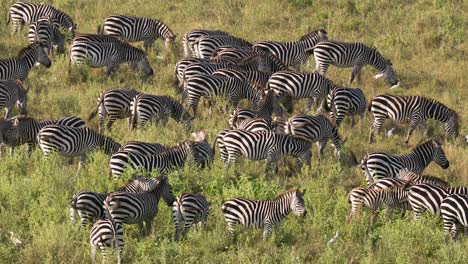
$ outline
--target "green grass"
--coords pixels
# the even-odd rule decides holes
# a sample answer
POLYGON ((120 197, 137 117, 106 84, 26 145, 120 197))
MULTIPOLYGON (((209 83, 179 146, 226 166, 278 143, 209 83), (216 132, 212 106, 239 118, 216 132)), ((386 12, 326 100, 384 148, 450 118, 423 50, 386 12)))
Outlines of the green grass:
MULTIPOLYGON (((360 86, 369 98, 384 93, 429 96, 458 111, 461 117, 461 135, 467 135, 468 107, 467 77, 466 13, 467 4, 463 1, 434 0, 394 1, 308 1, 236 1, 133 1, 60 0, 51 2, 73 17, 81 33, 95 32, 98 25, 110 14, 127 14, 162 19, 179 35, 177 54, 167 54, 160 40, 148 56, 156 74, 150 81, 142 82, 140 76, 123 66, 112 78, 104 78, 102 69, 83 69, 82 76, 74 68, 69 76, 67 56, 56 56, 50 69, 38 66, 33 69, 25 83, 29 88, 29 111, 32 116, 42 119, 76 115, 86 119, 95 106, 97 96, 102 90, 119 87, 132 88, 152 94, 176 95, 172 85, 174 64, 182 55, 181 36, 189 30, 199 28, 224 30, 253 42, 264 40, 293 40, 312 30, 325 28, 332 39, 364 43, 377 47, 384 56, 391 59, 401 81, 401 88, 394 91, 382 80, 374 81, 372 77, 377 71, 366 66, 360 86)), ((206 232, 190 233, 186 239, 178 243, 172 242, 173 228, 170 210, 163 202, 153 224, 153 236, 140 238, 137 226, 125 226, 126 245, 124 259, 126 263, 192 262, 205 263, 349 263, 468 263, 468 241, 466 237, 457 242, 451 242, 442 230, 442 223, 438 217, 426 216, 419 222, 412 221, 411 213, 389 220, 383 211, 374 225, 368 226, 369 213, 364 211, 360 220, 347 224, 345 220, 350 210, 346 197, 350 189, 365 183, 360 168, 341 166, 334 160, 332 147, 327 147, 325 156, 319 167, 315 158, 311 170, 295 171, 282 166, 278 178, 264 177, 263 163, 244 161, 237 165, 240 176, 224 175, 223 164, 217 159, 211 169, 199 170, 190 166, 168 176, 176 194, 184 192, 203 192, 213 206, 206 232), (307 188, 305 201, 310 214, 304 220, 290 215, 269 241, 262 241, 262 230, 241 230, 237 244, 226 250, 226 226, 220 210, 221 201, 237 196, 261 199, 273 197, 291 187, 307 188), (326 244, 338 229, 340 233, 338 241, 330 246, 326 244)), ((108 157, 100 152, 90 154, 87 166, 76 176, 76 162, 70 166, 67 159, 59 156, 44 158, 37 148, 29 158, 26 148, 20 148, 13 157, 3 156, 0 163, 0 263, 89 263, 89 229, 71 225, 69 220, 68 199, 79 190, 112 191, 126 180, 108 181, 108 157), (8 239, 11 230, 25 242, 25 248, 18 252, 8 239)), ((347 119, 340 128, 341 137, 348 139, 343 147, 354 152, 359 160, 369 151, 382 150, 394 153, 407 153, 411 150, 404 144, 404 125, 397 125, 402 130, 393 138, 377 137, 377 143, 368 146, 367 137, 372 118, 368 115, 362 123, 352 129, 347 119)), ((129 133, 124 120, 116 122, 110 136, 123 143, 129 140, 140 140, 173 145, 190 137, 179 125, 170 121, 166 127, 151 126, 143 130, 129 133)), ((468 185, 467 145, 461 137, 443 147, 452 165, 446 171, 433 164, 425 172, 440 177, 454 185, 468 185)), ((13 57, 27 42, 26 29, 16 36, 10 34, 12 25, 0 24, 0 49, 2 58, 13 57)), ((205 129, 210 132, 210 143, 219 130, 227 126, 227 117, 217 111, 210 118, 207 109, 200 105, 201 117, 194 121, 194 130, 205 129)), ((428 122, 426 128, 415 132, 410 142, 412 148, 429 136, 445 135, 441 125, 435 122, 428 122)), ((337 84, 347 86, 351 70, 331 67, 328 76, 337 84)), ((5 16, 12 1, 1 1, 0 8, 5 16)), ((312 57, 305 71, 312 71, 314 64, 312 57)), ((88 124, 97 129, 97 120, 88 124)), ((385 129, 396 125, 387 121, 385 129)), ((281 164, 293 164, 290 158, 281 164)), ((303 109, 304 101, 296 108, 303 109)), ((314 158, 318 152, 314 146, 314 158)))

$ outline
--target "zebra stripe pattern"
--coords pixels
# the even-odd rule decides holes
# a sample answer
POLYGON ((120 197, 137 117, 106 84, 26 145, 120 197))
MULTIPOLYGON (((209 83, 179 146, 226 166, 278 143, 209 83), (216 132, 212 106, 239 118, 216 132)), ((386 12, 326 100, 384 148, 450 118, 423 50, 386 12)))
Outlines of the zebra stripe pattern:
POLYGON ((327 111, 330 111, 330 117, 335 123, 337 128, 346 115, 351 115, 351 126, 354 126, 354 115, 359 115, 361 120, 364 118, 366 109, 367 101, 365 96, 362 90, 358 88, 355 89, 351 88, 335 88, 330 91, 327 97, 327 111))
POLYGON ((361 43, 350 43, 334 41, 322 41, 308 51, 313 51, 316 63, 316 69, 314 70, 325 76, 329 66, 332 65, 343 68, 346 67, 353 67, 350 82, 351 84, 356 76, 359 83, 361 80, 361 70, 366 65, 371 65, 382 73, 375 76, 376 79, 383 77, 392 85, 391 89, 398 87, 399 83, 397 79, 391 62, 383 57, 377 49, 369 47, 361 43))
POLYGON ((272 118, 272 113, 278 113, 279 111, 277 100, 275 93, 271 90, 266 90, 262 96, 262 99, 259 104, 257 109, 253 110, 240 108, 235 109, 229 117, 228 123, 231 128, 237 127, 239 123, 244 121, 242 120, 257 118, 261 118, 265 120, 271 124, 272 118))
POLYGON ((225 201, 221 207, 225 220, 227 223, 227 228, 230 235, 233 236, 237 225, 241 225, 248 228, 263 228, 263 239, 266 240, 269 236, 274 228, 276 228, 286 217, 291 212, 299 216, 306 216, 307 214, 303 197, 306 190, 301 191, 297 189, 282 194, 271 200, 254 200, 243 198, 236 198, 225 201))
POLYGON ((185 193, 180 196, 176 198, 172 205, 173 218, 175 227, 175 240, 178 241, 181 235, 185 234, 188 229, 192 226, 197 230, 197 224, 202 224, 204 228, 207 222, 210 206, 204 195, 200 194, 193 194, 185 193))
POLYGON ((370 130, 369 141, 373 143, 373 136, 374 132, 379 133, 384 123, 387 118, 401 123, 409 120, 410 122, 405 143, 408 143, 411 135, 417 125, 429 119, 434 119, 444 124, 444 127, 448 135, 452 137, 457 137, 459 132, 459 118, 457 113, 436 100, 419 96, 380 95, 372 99, 371 103, 369 105, 369 111, 371 111, 374 117, 374 121, 370 130))
POLYGON ((468 228, 468 196, 464 195, 449 195, 442 201, 441 206, 441 214, 444 224, 444 229, 446 232, 450 232, 452 238, 456 239, 458 233, 464 229, 468 228))
POLYGON ((90 233, 90 237, 91 253, 92 263, 96 263, 96 254, 97 248, 102 253, 104 262, 109 249, 110 248, 114 249, 118 251, 118 256, 117 263, 120 264, 123 256, 124 242, 123 231, 123 227, 122 223, 115 221, 111 219, 106 219, 102 220, 98 220, 93 226, 90 233))
POLYGON ((183 36, 182 41, 184 49, 184 54, 186 58, 196 54, 195 47, 195 43, 200 37, 209 36, 223 35, 226 36, 230 35, 229 33, 219 30, 192 30, 188 32, 183 36))
POLYGON ((252 119, 245 119, 239 122, 235 123, 233 127, 231 127, 231 129, 235 129, 254 132, 265 131, 271 131, 272 129, 272 124, 266 120, 262 118, 254 118, 252 119))
POLYGON ((215 75, 213 76, 218 76, 230 78, 236 78, 244 81, 248 81, 256 84, 261 87, 266 87, 266 85, 268 81, 272 74, 271 72, 257 71, 249 71, 233 69, 220 69, 211 74, 215 75))
POLYGON ((225 46, 244 47, 248 48, 253 46, 251 43, 243 39, 228 35, 229 36, 223 35, 217 35, 213 36, 203 36, 197 39, 194 43, 196 57, 201 58, 210 58, 215 50, 220 47, 225 46))
POLYGON ((129 141, 118 150, 121 151, 125 151, 141 155, 146 155, 148 156, 153 155, 157 155, 167 150, 167 147, 161 144, 157 143, 151 143, 136 141, 129 141))
POLYGON ((213 52, 212 59, 235 60, 240 61, 244 59, 251 58, 256 58, 265 70, 262 71, 275 72, 280 71, 284 71, 288 70, 288 67, 274 55, 267 52, 259 51, 244 47, 241 48, 239 47, 225 46, 218 48, 213 52))
POLYGON ((4 107, 6 111, 5 114, 5 119, 8 119, 10 116, 10 112, 13 106, 17 105, 20 115, 27 115, 27 94, 28 90, 23 85, 21 81, 17 80, 18 81, 8 80, 0 80, 0 108, 4 107))
POLYGON ((433 185, 435 185, 443 187, 448 187, 448 183, 440 178, 428 175, 421 175, 414 173, 414 172, 407 169, 402 169, 397 176, 397 179, 400 179, 404 181, 410 181, 413 183, 425 183, 433 185))
POLYGON ((16 58, 0 59, 0 79, 7 80, 15 80, 17 79, 24 82, 33 66, 37 63, 43 64, 46 68, 51 68, 51 62, 49 58, 44 50, 40 45, 36 44, 31 44, 21 50, 16 58))
POLYGON ((80 34, 73 39, 73 42, 89 42, 108 43, 121 43, 124 42, 120 39, 116 37, 108 35, 94 34, 80 34))
POLYGON ((367 184, 371 184, 375 181, 388 177, 395 178, 399 173, 399 171, 405 168, 414 172, 417 174, 421 174, 426 167, 433 161, 445 170, 449 167, 449 162, 446 157, 441 144, 434 140, 430 140, 415 147, 411 153, 409 154, 397 156, 382 152, 376 152, 368 154, 361 160, 361 167, 366 177, 367 184))
POLYGON ((58 21, 49 17, 43 17, 35 22, 30 24, 29 29, 28 36, 30 44, 37 43, 47 48, 48 54, 53 50, 54 46, 58 53, 64 53, 65 49, 65 41, 64 37, 60 31, 58 21))

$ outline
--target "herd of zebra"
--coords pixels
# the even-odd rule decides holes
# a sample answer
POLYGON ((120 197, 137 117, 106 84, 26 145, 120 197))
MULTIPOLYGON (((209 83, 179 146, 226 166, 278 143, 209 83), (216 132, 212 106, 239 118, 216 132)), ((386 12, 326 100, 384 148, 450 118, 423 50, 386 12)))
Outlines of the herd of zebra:
MULTIPOLYGON (((27 115, 27 89, 23 83, 36 62, 50 68, 49 53, 64 52, 67 41, 62 31, 68 31, 72 39, 68 53, 70 64, 107 67, 106 74, 113 74, 121 64, 128 64, 131 69, 139 69, 147 76, 154 75, 147 56, 156 39, 163 39, 168 50, 175 44, 176 34, 162 21, 145 18, 116 15, 108 16, 95 34, 75 34, 76 25, 68 15, 51 5, 17 2, 10 7, 9 14, 15 33, 21 24, 29 24, 28 36, 31 44, 19 52, 17 58, 0 59, 0 105, 6 108, 5 119, 0 120, 0 144, 10 147, 11 156, 15 147, 26 143, 30 152, 38 145, 46 157, 54 152, 69 157, 80 156, 78 171, 85 163, 87 153, 99 148, 110 156, 109 167, 112 176, 117 179, 130 170, 146 174, 158 171, 162 176, 155 178, 145 178, 134 175, 125 186, 111 193, 79 192, 70 201, 72 223, 78 216, 82 225, 93 224, 90 237, 93 259, 97 248, 105 254, 107 247, 117 248, 121 258, 123 247, 123 224, 138 224, 144 236, 150 233, 152 220, 157 213, 160 197, 172 208, 176 240, 193 225, 206 223, 210 206, 204 195, 186 193, 177 197, 173 195, 167 174, 191 162, 203 169, 210 167, 215 155, 216 145, 227 170, 240 156, 252 160, 266 160, 266 172, 277 175, 279 159, 286 155, 296 157, 298 166, 311 164, 313 142, 318 144, 319 162, 330 139, 338 159, 342 156, 343 142, 339 135, 339 127, 345 116, 350 116, 353 127, 355 114, 363 119, 367 109, 374 117, 369 136, 369 143, 374 142, 374 133, 379 133, 386 118, 397 122, 410 121, 406 144, 416 126, 430 118, 442 122, 449 137, 457 138, 460 120, 456 112, 434 99, 417 96, 378 95, 368 102, 364 91, 358 88, 340 87, 325 76, 329 66, 353 67, 350 82, 361 81, 361 70, 366 65, 371 65, 380 72, 374 79, 383 78, 395 89, 400 85, 390 61, 374 48, 362 44, 329 40, 328 33, 323 29, 310 32, 296 41, 285 42, 267 41, 254 44, 221 30, 191 30, 182 37, 185 56, 175 64, 175 86, 181 100, 168 96, 141 93, 135 90, 111 89, 99 94, 96 109, 89 115, 89 121, 98 114, 99 128, 96 132, 79 117, 67 117, 56 120, 39 120, 27 115), (122 145, 103 134, 119 119, 128 119, 129 129, 140 129, 150 122, 157 122, 164 126, 170 117, 188 131, 192 129, 192 120, 197 117, 197 109, 201 96, 208 100, 211 113, 216 97, 226 99, 234 108, 228 119, 229 127, 220 131, 215 137, 213 146, 209 144, 206 131, 191 133, 194 138, 171 146, 154 143, 131 141, 122 145), (292 115, 295 100, 308 98, 303 114, 292 115), (300 71, 311 55, 315 58, 315 72, 309 73, 300 71), (252 108, 238 108, 239 101, 248 100, 252 108), (143 41, 145 50, 134 47, 128 43, 143 41), (17 103, 19 115, 10 118, 10 111, 17 103), (307 115, 313 106, 318 115, 307 115)), ((355 188, 348 194, 352 207, 350 217, 356 215, 363 206, 372 209, 372 222, 381 207, 398 208, 414 210, 416 220, 424 210, 442 215, 445 229, 455 237, 462 227, 468 227, 468 187, 448 187, 447 183, 436 177, 421 175, 432 160, 446 170, 449 165, 441 144, 432 139, 415 147, 411 153, 399 156, 383 152, 368 153, 360 163, 369 186, 355 188)), ((305 216, 307 212, 303 197, 305 190, 294 189, 266 201, 236 198, 224 202, 222 209, 230 235, 234 234, 236 225, 264 228, 263 239, 291 212, 305 216)), ((222 111, 228 111, 229 104, 222 111)))

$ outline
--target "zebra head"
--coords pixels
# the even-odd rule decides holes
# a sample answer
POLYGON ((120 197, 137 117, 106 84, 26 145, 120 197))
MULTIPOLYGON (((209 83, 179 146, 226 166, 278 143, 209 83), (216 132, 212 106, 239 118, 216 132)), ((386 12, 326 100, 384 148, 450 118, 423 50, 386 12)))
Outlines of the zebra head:
POLYGON ((396 74, 392 66, 392 62, 388 59, 384 59, 379 53, 377 57, 381 57, 381 60, 383 60, 383 66, 384 68, 381 74, 378 74, 373 77, 376 79, 378 79, 382 77, 388 82, 392 85, 390 89, 393 89, 399 87, 399 83, 400 84, 396 77, 396 74))
POLYGON ((12 138, 14 131, 15 130, 12 130, 13 123, 11 119, 1 119, 0 122, 0 145, 4 144, 12 140, 9 140, 12 138))
POLYGON ((19 110, 20 115, 27 115, 27 92, 30 90, 23 86, 23 84, 20 80, 16 80, 18 91, 17 89, 18 98, 17 102, 17 106, 19 110))
POLYGON ((25 48, 22 49, 19 53, 18 58, 20 59, 24 59, 26 60, 35 62, 43 65, 47 68, 51 68, 51 62, 43 46, 39 45, 38 43, 34 43, 25 48))
POLYGON ((454 138, 458 137, 459 133, 459 119, 458 115, 455 111, 451 110, 450 115, 446 122, 444 124, 444 128, 449 136, 454 138))
POLYGON ((145 76, 151 76, 155 73, 150 65, 149 61, 146 55, 144 55, 140 61, 136 62, 135 67, 139 68, 140 69, 144 72, 145 76))
POLYGON ((436 140, 431 140, 430 143, 432 146, 432 151, 433 149, 432 156, 432 160, 437 164, 444 169, 446 169, 449 167, 449 163, 442 147, 442 144, 440 143, 436 140))
POLYGON ((162 197, 166 204, 170 207, 172 207, 173 202, 177 199, 175 197, 173 194, 172 188, 170 184, 167 176, 161 176, 158 178, 159 182, 154 190, 151 191, 159 191, 162 195, 162 197))
POLYGON ((305 188, 302 192, 298 189, 297 188, 292 194, 290 206, 291 209, 296 215, 301 216, 305 216, 307 215, 307 211, 305 207, 305 203, 303 197, 306 191, 306 189, 305 188))

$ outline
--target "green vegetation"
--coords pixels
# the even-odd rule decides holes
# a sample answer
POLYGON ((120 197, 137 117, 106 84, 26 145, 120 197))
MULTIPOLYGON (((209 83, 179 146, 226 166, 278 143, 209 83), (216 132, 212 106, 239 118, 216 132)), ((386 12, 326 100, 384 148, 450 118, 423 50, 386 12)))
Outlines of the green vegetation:
MULTIPOLYGON (((78 25, 78 33, 95 32, 98 24, 111 14, 124 14, 153 17, 166 22, 178 34, 176 54, 168 53, 160 41, 148 56, 156 74, 151 81, 142 82, 139 75, 124 66, 111 78, 105 78, 103 69, 73 70, 68 76, 68 56, 54 56, 52 68, 35 67, 25 83, 30 89, 29 114, 41 119, 75 115, 86 118, 95 107, 97 95, 103 90, 118 87, 130 87, 144 92, 177 96, 172 86, 174 64, 182 55, 181 37, 188 30, 199 28, 224 30, 253 42, 264 40, 293 40, 312 30, 325 28, 332 39, 361 42, 377 47, 384 56, 391 59, 401 81, 401 87, 393 92, 383 80, 374 81, 372 76, 376 71, 368 67, 364 69, 362 87, 368 98, 383 93, 426 96, 435 98, 458 111, 462 119, 461 136, 444 147, 451 166, 446 171, 433 164, 425 172, 440 177, 454 185, 468 185, 467 145, 465 140, 468 107, 467 76, 466 16, 467 2, 458 0, 362 1, 339 0, 325 1, 296 0, 292 1, 239 1, 183 0, 179 1, 55 0, 52 4, 68 13, 78 25)), ((212 213, 208 220, 208 231, 199 233, 189 232, 188 237, 177 244, 172 241, 174 231, 170 209, 160 202, 160 211, 154 220, 152 237, 139 238, 137 226, 125 226, 126 247, 123 261, 127 263, 275 263, 468 263, 468 241, 466 237, 454 243, 443 233, 441 220, 437 217, 425 216, 421 221, 413 222, 411 213, 389 220, 383 212, 374 225, 368 226, 369 212, 364 209, 361 220, 349 224, 345 221, 350 209, 346 195, 353 187, 365 184, 360 168, 340 165, 333 156, 333 149, 328 146, 320 167, 315 158, 311 169, 291 171, 293 160, 283 160, 278 179, 265 177, 263 171, 264 163, 244 161, 237 165, 239 176, 225 175, 222 163, 217 158, 211 169, 197 170, 192 166, 170 174, 169 178, 176 194, 184 192, 203 192, 212 204, 212 213), (260 230, 241 230, 237 244, 226 251, 226 226, 220 210, 221 201, 237 196, 256 198, 271 198, 289 188, 299 187, 308 189, 304 199, 310 214, 304 220, 290 215, 269 241, 262 242, 260 230), (326 245, 337 229, 340 234, 337 243, 326 245)), ((0 263, 90 263, 89 229, 71 225, 69 220, 68 199, 79 190, 112 191, 126 180, 114 181, 108 179, 108 157, 99 151, 90 155, 86 166, 76 175, 77 161, 71 166, 66 158, 55 156, 45 159, 38 148, 29 157, 26 147, 17 150, 13 157, 3 156, 0 163, 0 263), (9 240, 9 230, 23 240, 26 246, 19 252, 9 240)), ((359 159, 369 151, 382 150, 394 153, 408 153, 410 149, 404 143, 404 126, 386 122, 385 129, 397 126, 396 137, 377 136, 377 143, 368 146, 367 137, 372 118, 368 115, 363 122, 351 128, 348 118, 340 127, 341 136, 346 139, 345 148, 354 152, 359 159)), ((128 132, 125 121, 116 121, 110 136, 123 143, 129 140, 139 140, 173 145, 190 137, 179 125, 171 120, 166 127, 151 126, 143 130, 128 132)), ((11 35, 11 25, 0 24, 0 49, 2 58, 11 57, 27 44, 26 28, 17 36, 11 35)), ((217 112, 210 117, 206 108, 200 105, 201 117, 194 121, 194 130, 205 129, 210 132, 210 143, 219 130, 227 126, 227 116, 217 112)), ((411 148, 432 135, 445 135, 441 124, 429 121, 423 129, 416 130, 410 142, 411 148)), ((327 75, 337 84, 347 86, 351 70, 332 67, 327 75)), ((1 1, 0 9, 5 16, 12 1, 1 1)), ((314 64, 312 57, 306 71, 312 71, 314 64)), ((88 124, 97 129, 97 119, 88 124)), ((314 145, 314 158, 318 152, 314 145)))

